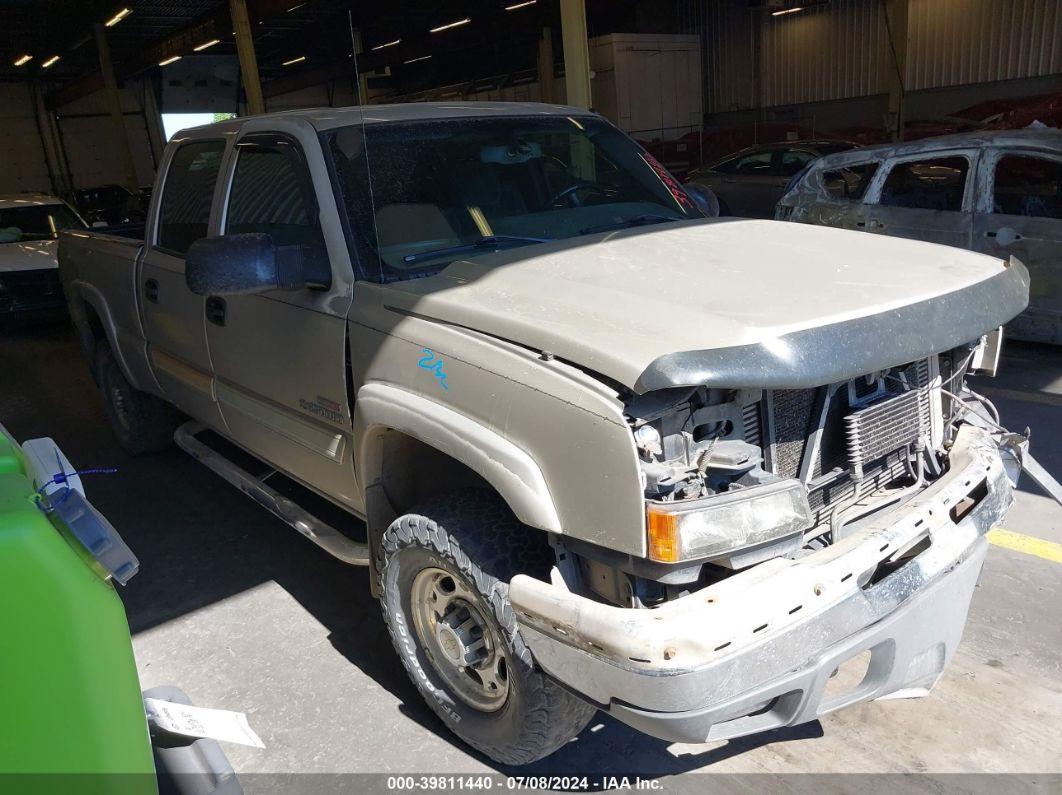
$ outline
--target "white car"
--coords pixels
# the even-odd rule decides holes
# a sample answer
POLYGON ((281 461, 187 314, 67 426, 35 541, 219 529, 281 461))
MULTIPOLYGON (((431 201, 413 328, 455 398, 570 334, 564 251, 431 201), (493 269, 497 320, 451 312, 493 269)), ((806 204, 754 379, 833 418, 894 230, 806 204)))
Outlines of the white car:
POLYGON ((57 197, 40 194, 0 195, 0 317, 30 312, 39 313, 62 310, 65 302, 58 277, 57 260, 57 240, 59 231, 74 228, 85 228, 85 223, 71 207, 57 197))

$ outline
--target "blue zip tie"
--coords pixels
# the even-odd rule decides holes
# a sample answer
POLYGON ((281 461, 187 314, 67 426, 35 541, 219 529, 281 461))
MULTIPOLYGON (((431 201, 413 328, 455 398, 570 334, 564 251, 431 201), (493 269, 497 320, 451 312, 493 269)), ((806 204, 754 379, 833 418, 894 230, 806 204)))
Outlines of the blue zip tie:
POLYGON ((35 496, 35 500, 39 508, 46 513, 51 513, 54 509, 68 498, 71 490, 68 485, 60 498, 46 507, 43 502, 44 492, 51 485, 66 485, 71 477, 100 474, 113 474, 117 472, 117 468, 109 467, 92 468, 66 473, 63 469, 58 450, 56 450, 56 461, 59 471, 38 489, 35 496))

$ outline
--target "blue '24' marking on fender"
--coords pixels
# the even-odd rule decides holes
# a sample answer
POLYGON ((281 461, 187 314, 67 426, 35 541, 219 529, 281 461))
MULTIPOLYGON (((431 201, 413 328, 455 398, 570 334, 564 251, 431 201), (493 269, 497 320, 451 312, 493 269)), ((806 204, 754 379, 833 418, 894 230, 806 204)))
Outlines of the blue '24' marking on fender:
POLYGON ((418 361, 418 366, 433 373, 443 389, 448 391, 447 380, 447 375, 443 369, 443 361, 433 350, 426 348, 421 349, 426 355, 418 361))

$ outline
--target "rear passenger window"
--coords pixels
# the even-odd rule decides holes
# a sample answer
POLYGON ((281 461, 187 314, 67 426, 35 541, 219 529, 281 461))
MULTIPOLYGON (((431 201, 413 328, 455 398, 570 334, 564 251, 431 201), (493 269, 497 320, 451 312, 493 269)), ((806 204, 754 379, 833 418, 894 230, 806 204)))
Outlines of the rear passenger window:
POLYGON ((998 160, 995 173, 993 213, 1032 217, 1062 219, 1062 162, 1031 156, 1007 155, 998 160))
POLYGON ((318 244, 322 242, 308 175, 297 147, 284 139, 273 139, 269 142, 241 142, 237 148, 237 157, 226 219, 226 234, 249 233, 265 233, 270 235, 276 245, 318 244))
POLYGON ((964 156, 952 156, 897 164, 889 174, 883 186, 879 203, 886 206, 945 211, 961 211, 969 163, 964 156))
POLYGON ((770 175, 772 171, 774 154, 773 150, 763 150, 733 158, 718 164, 711 169, 717 173, 730 174, 763 175, 770 175))
POLYGON ((861 201, 878 168, 879 163, 865 163, 824 172, 821 178, 824 189, 833 198, 846 200, 861 201))
POLYGON ((770 175, 773 170, 773 151, 764 151, 744 156, 735 161, 733 168, 729 173, 751 175, 770 175))
POLYGON ((207 235, 213 193, 225 146, 223 141, 206 141, 184 144, 178 149, 171 162, 164 182, 156 243, 158 247, 182 256, 193 242, 207 235))

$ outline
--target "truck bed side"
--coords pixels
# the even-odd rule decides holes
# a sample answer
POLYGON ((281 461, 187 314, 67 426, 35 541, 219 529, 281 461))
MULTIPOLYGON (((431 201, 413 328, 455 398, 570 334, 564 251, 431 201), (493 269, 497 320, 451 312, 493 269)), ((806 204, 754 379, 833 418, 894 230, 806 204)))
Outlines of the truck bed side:
POLYGON ((72 321, 92 368, 98 344, 109 344, 130 383, 137 389, 158 394, 160 389, 151 371, 147 356, 147 343, 142 324, 140 307, 139 274, 143 245, 142 233, 133 238, 134 228, 122 228, 122 234, 80 231, 61 232, 58 254, 60 277, 66 294, 72 321))

